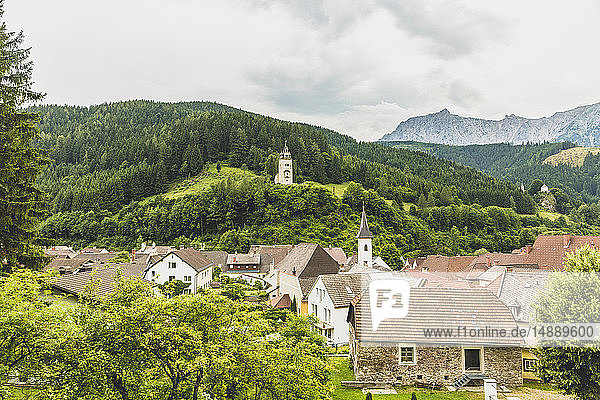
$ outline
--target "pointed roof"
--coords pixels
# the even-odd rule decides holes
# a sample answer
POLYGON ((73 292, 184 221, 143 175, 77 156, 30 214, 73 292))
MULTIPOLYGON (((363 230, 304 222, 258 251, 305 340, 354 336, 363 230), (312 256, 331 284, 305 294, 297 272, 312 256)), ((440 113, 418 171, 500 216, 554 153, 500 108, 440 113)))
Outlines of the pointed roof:
POLYGON ((363 205, 362 217, 361 218, 361 223, 359 231, 357 235, 357 238, 362 239, 368 239, 373 238, 373 236, 369 229, 368 223, 365 210, 363 205))
POLYGON ((280 158, 285 159, 291 159, 291 154, 289 151, 287 144, 287 140, 286 140, 282 151, 280 154, 280 158))

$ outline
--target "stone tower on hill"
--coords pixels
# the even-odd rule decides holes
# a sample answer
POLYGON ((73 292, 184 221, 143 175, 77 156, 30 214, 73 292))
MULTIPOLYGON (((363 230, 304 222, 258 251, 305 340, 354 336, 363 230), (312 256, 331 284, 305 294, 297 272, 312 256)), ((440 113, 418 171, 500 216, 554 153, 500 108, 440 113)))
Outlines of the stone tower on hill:
POLYGON ((278 172, 274 180, 275 184, 280 184, 289 185, 293 184, 293 163, 292 158, 287 146, 287 142, 286 140, 283 150, 280 154, 279 164, 278 168, 278 172))

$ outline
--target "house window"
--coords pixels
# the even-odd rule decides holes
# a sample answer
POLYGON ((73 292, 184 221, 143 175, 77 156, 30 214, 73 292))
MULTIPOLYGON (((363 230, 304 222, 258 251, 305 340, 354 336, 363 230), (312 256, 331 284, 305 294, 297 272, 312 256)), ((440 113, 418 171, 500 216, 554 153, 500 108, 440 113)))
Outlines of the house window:
POLYGON ((312 304, 312 315, 317 316, 318 310, 317 306, 316 304, 312 304))
POLYGON ((156 274, 156 271, 152 270, 151 272, 151 276, 154 278, 156 274))
POLYGON ((183 294, 191 294, 191 289, 184 289, 183 292, 183 294))
POLYGON ((369 251, 368 250, 368 246, 369 245, 365 244, 364 249, 365 252, 369 251))
POLYGON ((402 346, 402 344, 399 348, 399 360, 400 364, 405 364, 403 365, 411 364, 415 364, 416 362, 416 356, 415 347, 413 346, 402 346))
POLYGON ((168 279, 170 281, 175 280, 175 276, 169 276, 168 279))
POLYGON ((184 276, 184 282, 191 282, 191 276, 184 276))
POLYGON ((537 360, 533 359, 524 359, 523 362, 523 370, 526 372, 535 372, 536 370, 536 366, 537 360))
POLYGON ((323 298, 323 290, 319 289, 317 289, 319 294, 319 301, 322 302, 323 298))
POLYGON ((168 268, 172 269, 176 268, 176 262, 168 262, 168 268))
POLYGON ((324 308, 323 311, 323 317, 324 317, 323 321, 328 322, 332 321, 331 320, 331 310, 324 308))

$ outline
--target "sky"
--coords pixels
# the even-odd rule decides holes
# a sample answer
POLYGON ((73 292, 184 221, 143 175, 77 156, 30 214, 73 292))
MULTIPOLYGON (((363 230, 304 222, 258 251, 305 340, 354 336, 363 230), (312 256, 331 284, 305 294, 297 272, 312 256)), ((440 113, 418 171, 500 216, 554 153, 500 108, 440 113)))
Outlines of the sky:
POLYGON ((504 0, 500 1, 376 0, 101 0, 5 0, 5 20, 10 30, 23 30, 34 62, 35 88, 47 93, 46 104, 86 105, 132 99, 147 99, 171 102, 193 100, 214 101, 279 118, 323 126, 365 141, 377 140, 407 118, 447 109, 456 114, 499 120, 510 113, 533 118, 600 101, 600 1, 554 1, 504 0))

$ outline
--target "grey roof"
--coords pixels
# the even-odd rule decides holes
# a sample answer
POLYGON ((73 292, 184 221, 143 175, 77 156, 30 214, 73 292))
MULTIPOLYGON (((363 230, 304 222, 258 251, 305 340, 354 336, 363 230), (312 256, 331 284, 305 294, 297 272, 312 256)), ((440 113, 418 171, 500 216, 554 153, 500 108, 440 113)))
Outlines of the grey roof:
POLYGON ((489 281, 491 282, 500 276, 506 271, 506 267, 502 266, 492 266, 487 270, 479 275, 477 278, 478 280, 489 281))
POLYGON ((166 256, 172 253, 176 255, 188 264, 198 272, 199 272, 213 265, 214 264, 199 251, 191 248, 187 248, 169 252, 166 256))
POLYGON ((339 273, 339 265, 319 244, 303 243, 293 247, 286 257, 280 262, 277 268, 283 272, 291 275, 295 275, 300 278, 315 277, 324 274, 339 273))
POLYGON ((82 258, 75 258, 71 259, 67 258, 56 258, 52 259, 48 265, 44 267, 44 271, 56 270, 61 273, 71 273, 79 268, 89 260, 82 258))
POLYGON ((115 279, 117 275, 117 271, 121 271, 124 277, 135 276, 141 278, 146 265, 142 263, 128 263, 105 266, 97 266, 89 270, 81 271, 71 274, 61 275, 51 286, 58 290, 69 294, 80 295, 84 292, 86 286, 91 280, 98 281, 98 286, 96 294, 100 296, 107 294, 113 291, 115 287, 115 279))
POLYGON ((308 298, 307 297, 311 289, 318 278, 319 277, 309 277, 307 278, 299 278, 298 281, 299 281, 300 289, 302 293, 302 299, 308 298))
POLYGON ((83 259, 88 260, 94 263, 103 264, 116 257, 118 255, 115 253, 81 253, 72 258, 74 259, 83 259))
POLYGON ((224 251, 200 251, 200 253, 210 261, 211 261, 214 266, 225 266, 227 259, 228 253, 224 251))
POLYGON ((357 235, 357 238, 373 238, 373 236, 369 229, 368 223, 365 210, 363 205, 363 209, 361 219, 361 223, 359 231, 357 235))
POLYGON ((364 293, 353 300, 349 314, 358 341, 380 343, 413 343, 419 345, 442 346, 456 346, 465 344, 495 346, 520 346, 525 342, 518 338, 513 338, 510 332, 518 326, 507 306, 503 303, 487 289, 415 288, 411 288, 407 316, 403 318, 392 318, 383 320, 377 330, 373 331, 369 295, 364 293), (426 329, 455 329, 459 326, 464 326, 468 329, 505 329, 509 334, 504 337, 485 335, 476 337, 453 335, 432 337, 425 334, 426 329))
POLYGON ((238 264, 243 265, 260 265, 261 254, 235 254, 228 254, 227 259, 227 264, 230 265, 238 264))
POLYGON ((362 292, 362 290, 366 289, 371 279, 369 274, 328 274, 326 275, 322 275, 316 280, 321 279, 325 287, 327 292, 333 303, 335 308, 339 308, 348 307, 353 299, 362 292))
POLYGON ((549 270, 533 269, 528 270, 515 270, 506 272, 500 289, 499 296, 502 301, 508 305, 521 305, 515 316, 518 321, 525 322, 532 322, 534 318, 533 306, 541 293, 545 290, 549 276, 554 272, 549 270))

